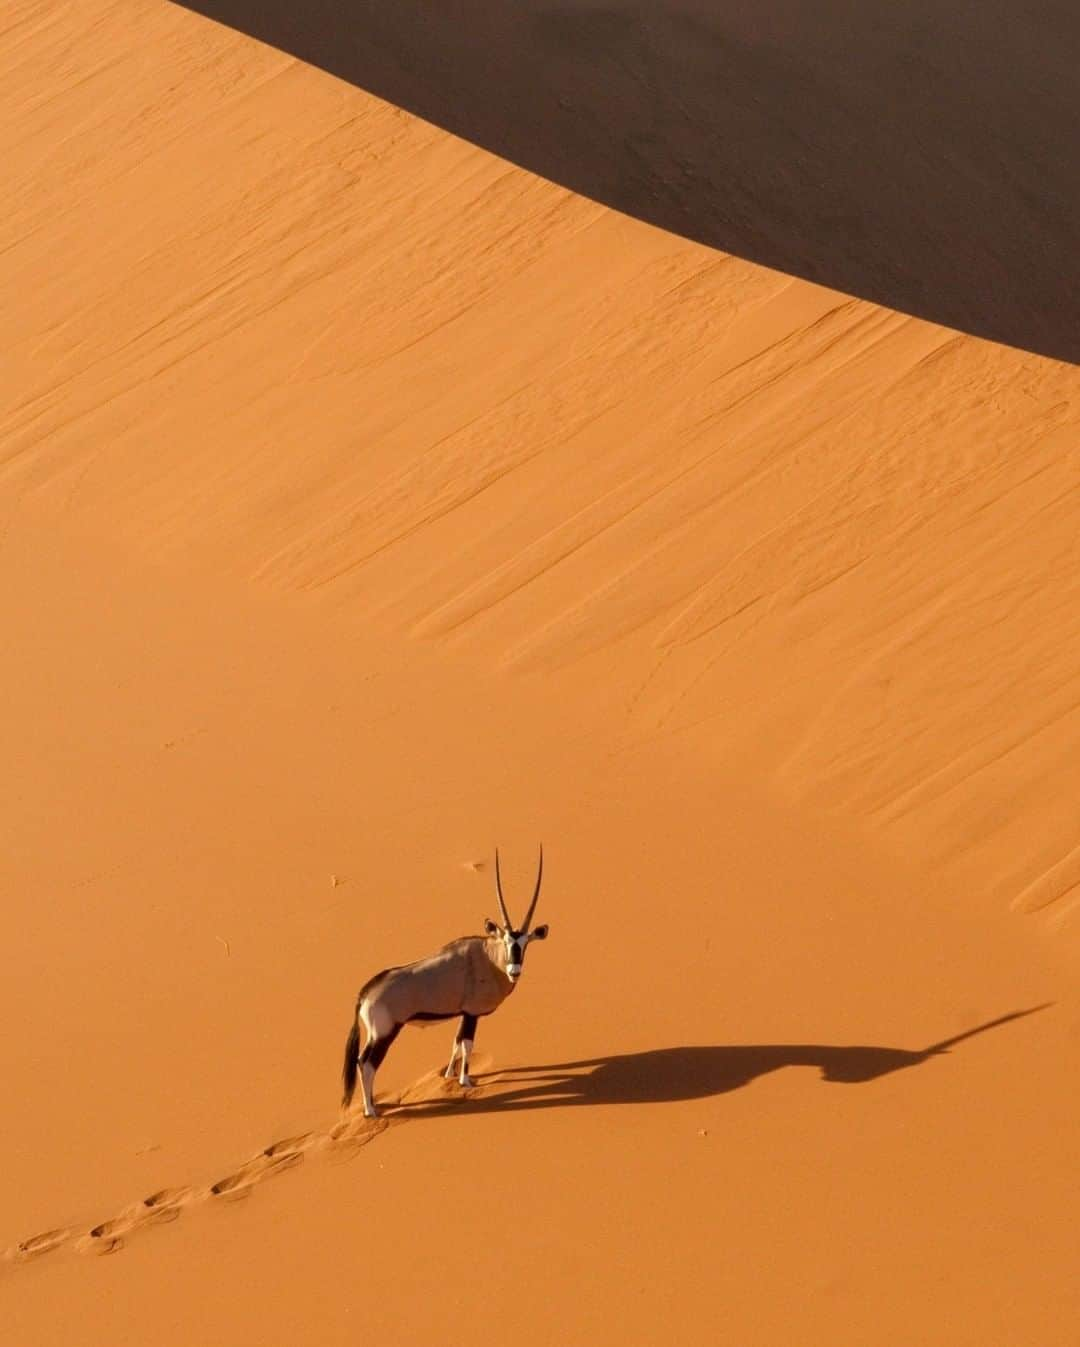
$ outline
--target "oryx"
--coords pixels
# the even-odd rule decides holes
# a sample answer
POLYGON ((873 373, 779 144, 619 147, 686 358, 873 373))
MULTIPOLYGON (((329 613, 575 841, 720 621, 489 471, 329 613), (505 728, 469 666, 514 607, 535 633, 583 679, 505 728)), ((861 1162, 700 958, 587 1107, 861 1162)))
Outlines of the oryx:
POLYGON ((458 1054, 461 1058, 459 1082, 464 1087, 472 1084, 467 1070, 478 1018, 493 1013, 512 991, 521 975, 527 944, 548 937, 547 924, 529 930, 540 891, 543 868, 543 850, 541 846, 535 888, 523 924, 515 928, 509 916, 502 891, 498 850, 495 854, 496 893, 503 924, 485 920, 485 935, 459 937, 428 957, 381 971, 363 986, 358 996, 353 1023, 346 1043, 342 1077, 344 1086, 343 1107, 351 1104, 359 1068, 366 1117, 377 1117, 373 1096, 373 1077, 404 1024, 462 1017, 444 1076, 452 1078, 458 1054), (365 1029, 365 1045, 360 1052, 360 1023, 365 1029))

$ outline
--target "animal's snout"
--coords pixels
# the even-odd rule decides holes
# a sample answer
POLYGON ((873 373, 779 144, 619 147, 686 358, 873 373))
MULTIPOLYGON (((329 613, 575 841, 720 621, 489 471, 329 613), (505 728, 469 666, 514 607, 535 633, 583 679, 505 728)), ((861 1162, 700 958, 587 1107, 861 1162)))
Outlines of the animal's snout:
POLYGON ((511 964, 507 966, 507 974, 511 981, 516 981, 521 974, 522 969, 520 964, 511 964))

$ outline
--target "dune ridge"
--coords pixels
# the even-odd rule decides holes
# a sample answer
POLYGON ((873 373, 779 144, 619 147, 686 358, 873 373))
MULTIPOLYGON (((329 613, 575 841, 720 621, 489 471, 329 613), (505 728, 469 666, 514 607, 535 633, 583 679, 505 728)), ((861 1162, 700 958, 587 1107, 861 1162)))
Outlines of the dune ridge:
POLYGON ((900 9, 848 0, 823 0, 811 9, 782 0, 737 0, 719 7, 693 0, 596 6, 489 1, 435 10, 416 0, 388 9, 376 3, 313 0, 301 11, 281 0, 181 0, 197 12, 266 42, 560 185, 678 235, 938 323, 1054 357, 1080 361, 1080 292, 1072 256, 1078 192, 1072 167, 1080 102, 1073 75, 1080 53, 1075 13, 1064 0, 949 5, 916 0, 900 9))

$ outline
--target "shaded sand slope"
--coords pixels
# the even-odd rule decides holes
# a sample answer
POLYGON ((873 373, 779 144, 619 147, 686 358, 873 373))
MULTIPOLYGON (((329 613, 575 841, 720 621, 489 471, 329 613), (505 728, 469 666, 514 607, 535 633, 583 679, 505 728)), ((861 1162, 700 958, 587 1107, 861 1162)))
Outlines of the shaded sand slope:
POLYGON ((541 181, 316 71, 171 5, 13 6, 3 38, 0 90, 11 191, 0 240, 5 358, 0 426, 0 558, 4 580, 4 1074, 1 1294, 18 1343, 315 1343, 462 1341, 513 1311, 520 1342, 936 1343, 1073 1342, 1077 1198, 1075 928, 1076 680, 1076 369, 940 329, 682 241, 541 181), (383 1131, 338 1121, 337 1075, 354 989, 371 972, 476 926, 491 906, 490 845, 503 844, 514 894, 526 893, 538 838, 550 848, 544 914, 553 927, 510 1005, 481 1029, 479 1090, 465 1103, 429 1073, 448 1050, 446 1029, 403 1035, 379 1080, 392 1112, 383 1131))
POLYGON ((1050 355, 1080 360, 1080 283, 1073 258, 1080 197, 1075 166, 1080 109, 1080 21, 1071 0, 910 0, 900 7, 877 0, 726 0, 722 5, 689 0, 551 4, 534 0, 477 0, 469 5, 326 0, 181 0, 189 7, 297 56, 555 182, 668 230, 790 273, 964 330, 1050 355))

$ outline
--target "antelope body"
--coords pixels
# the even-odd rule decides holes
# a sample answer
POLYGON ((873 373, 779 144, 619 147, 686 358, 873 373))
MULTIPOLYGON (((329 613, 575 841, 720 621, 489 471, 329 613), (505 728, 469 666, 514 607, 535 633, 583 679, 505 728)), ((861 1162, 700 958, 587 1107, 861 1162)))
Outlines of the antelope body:
POLYGON ((510 920, 503 897, 498 854, 496 850, 496 892, 503 923, 486 920, 484 936, 462 936, 431 955, 408 964, 383 970, 366 983, 358 995, 354 1020, 346 1044, 343 1071, 343 1107, 350 1106, 359 1072, 365 1116, 376 1117, 373 1092, 374 1076, 404 1024, 461 1018, 445 1077, 453 1077, 457 1057, 461 1057, 459 1083, 469 1087, 468 1064, 479 1018, 491 1014, 510 995, 521 975, 525 951, 530 940, 547 938, 547 924, 529 930, 539 895, 543 868, 542 847, 536 883, 525 921, 519 929, 510 920), (360 1025, 365 1031, 365 1045, 360 1051, 360 1025))

